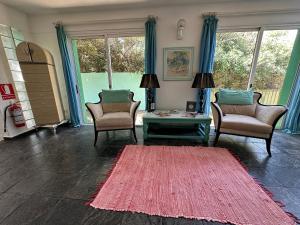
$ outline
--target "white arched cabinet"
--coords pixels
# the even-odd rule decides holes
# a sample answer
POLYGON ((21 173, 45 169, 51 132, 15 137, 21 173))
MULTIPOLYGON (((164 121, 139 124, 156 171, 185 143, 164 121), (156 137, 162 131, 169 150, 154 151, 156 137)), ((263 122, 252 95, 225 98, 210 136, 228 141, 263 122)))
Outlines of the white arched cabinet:
POLYGON ((26 87, 28 96, 31 106, 35 121, 38 126, 57 124, 61 123, 65 118, 57 79, 54 61, 52 56, 50 52, 33 43, 29 42, 21 42, 16 49, 17 57, 19 61, 26 87))

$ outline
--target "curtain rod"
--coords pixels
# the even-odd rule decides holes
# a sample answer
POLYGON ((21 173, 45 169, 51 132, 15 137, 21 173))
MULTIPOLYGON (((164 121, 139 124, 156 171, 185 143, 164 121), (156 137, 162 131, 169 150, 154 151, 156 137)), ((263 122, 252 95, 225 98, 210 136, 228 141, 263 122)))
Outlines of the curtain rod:
POLYGON ((53 23, 55 26, 60 24, 67 25, 78 25, 95 24, 99 24, 114 23, 131 22, 142 22, 148 20, 146 19, 155 18, 157 21, 158 17, 156 16, 150 15, 146 17, 136 18, 130 18, 120 19, 102 20, 89 20, 81 21, 75 22, 77 21, 68 22, 64 22, 64 23, 60 21, 53 22, 53 23))
POLYGON ((248 16, 262 15, 271 14, 298 14, 300 13, 300 9, 288 9, 284 10, 266 10, 254 11, 234 12, 207 12, 202 14, 202 17, 212 15, 222 17, 229 17, 248 16))
POLYGON ((202 17, 211 16, 215 16, 219 15, 215 12, 208 12, 203 14, 202 13, 202 17))

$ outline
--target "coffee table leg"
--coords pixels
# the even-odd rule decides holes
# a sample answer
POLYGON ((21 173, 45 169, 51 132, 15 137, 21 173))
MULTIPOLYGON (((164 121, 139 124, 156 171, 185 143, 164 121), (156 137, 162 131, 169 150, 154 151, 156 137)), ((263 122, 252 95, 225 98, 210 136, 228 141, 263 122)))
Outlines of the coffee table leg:
POLYGON ((144 120, 143 125, 143 137, 145 141, 148 137, 148 122, 145 122, 144 120))
POLYGON ((204 143, 207 144, 208 144, 210 131, 210 123, 205 123, 204 130, 204 143))

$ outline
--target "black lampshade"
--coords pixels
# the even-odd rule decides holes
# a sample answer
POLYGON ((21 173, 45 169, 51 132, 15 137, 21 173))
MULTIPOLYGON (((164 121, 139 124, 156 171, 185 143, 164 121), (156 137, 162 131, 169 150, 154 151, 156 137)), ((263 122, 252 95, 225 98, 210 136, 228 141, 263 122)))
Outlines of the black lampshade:
POLYGON ((197 73, 194 79, 192 86, 192 88, 202 88, 200 89, 207 88, 214 88, 215 86, 213 79, 213 77, 212 73, 197 73))
POLYGON ((140 84, 140 88, 160 88, 159 81, 158 83, 157 75, 155 74, 143 74, 143 76, 140 84))

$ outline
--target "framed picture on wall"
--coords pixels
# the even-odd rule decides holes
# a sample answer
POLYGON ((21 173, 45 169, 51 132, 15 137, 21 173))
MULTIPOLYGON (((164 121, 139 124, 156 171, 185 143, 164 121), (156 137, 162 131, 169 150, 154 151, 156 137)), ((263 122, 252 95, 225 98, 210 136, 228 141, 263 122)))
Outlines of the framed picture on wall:
POLYGON ((176 47, 172 48, 164 48, 163 51, 163 79, 166 80, 174 80, 178 81, 183 80, 192 80, 193 74, 194 49, 193 47, 176 47))

